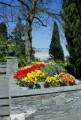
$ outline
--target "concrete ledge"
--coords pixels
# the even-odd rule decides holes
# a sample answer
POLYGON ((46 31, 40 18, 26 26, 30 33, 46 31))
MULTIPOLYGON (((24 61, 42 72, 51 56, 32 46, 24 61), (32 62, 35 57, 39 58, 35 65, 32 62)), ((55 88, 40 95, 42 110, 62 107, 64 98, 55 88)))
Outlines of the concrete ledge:
POLYGON ((10 106, 0 106, 0 116, 9 116, 10 114, 10 106))
POLYGON ((19 97, 26 96, 32 96, 44 94, 58 93, 72 91, 76 91, 81 90, 81 83, 80 85, 68 86, 61 87, 49 88, 35 89, 30 89, 23 87, 16 88, 10 91, 10 96, 13 97, 18 97, 21 96, 19 97))
MULTIPOLYGON (((14 120, 16 119, 21 120, 17 115, 22 116, 23 119, 22 120, 54 120, 81 120, 81 85, 73 85, 75 86, 71 86, 61 87, 45 89, 44 88, 37 90, 39 89, 32 90, 28 90, 25 88, 20 88, 23 90, 17 91, 20 93, 20 97, 18 93, 14 96, 12 96, 11 101, 11 117, 15 119, 11 119, 14 120), (16 117, 15 115, 16 113, 16 117)), ((14 95, 15 95, 15 91, 14 90, 14 95)))
POLYGON ((11 116, 2 116, 4 117, 0 117, 0 120, 11 120, 10 117, 11 116))

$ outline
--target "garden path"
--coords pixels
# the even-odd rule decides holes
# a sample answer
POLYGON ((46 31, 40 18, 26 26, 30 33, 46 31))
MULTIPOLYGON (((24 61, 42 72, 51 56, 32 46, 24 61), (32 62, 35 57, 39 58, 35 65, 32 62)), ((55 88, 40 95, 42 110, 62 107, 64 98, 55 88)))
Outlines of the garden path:
POLYGON ((81 85, 70 86, 58 88, 51 89, 43 89, 43 88, 39 90, 27 90, 27 88, 20 88, 17 84, 16 86, 15 81, 11 75, 10 80, 10 95, 12 95, 11 102, 11 120, 81 120, 81 85), (20 96, 21 97, 13 97, 14 95, 19 96, 20 94, 20 96), (41 95, 40 93, 45 93, 41 95), (51 93, 52 94, 47 94, 47 93, 51 93), (21 95, 24 95, 24 97, 21 96, 21 95), (28 94, 28 98, 27 96, 28 94), (37 94, 39 95, 36 95, 37 94))

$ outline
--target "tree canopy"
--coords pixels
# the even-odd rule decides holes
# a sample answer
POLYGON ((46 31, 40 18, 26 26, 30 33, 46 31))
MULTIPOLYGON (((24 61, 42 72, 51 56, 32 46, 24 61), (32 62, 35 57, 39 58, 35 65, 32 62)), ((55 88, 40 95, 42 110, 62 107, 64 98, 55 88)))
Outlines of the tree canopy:
POLYGON ((3 22, 1 22, 0 25, 0 41, 3 40, 1 41, 5 40, 4 41, 8 39, 7 27, 5 23, 3 22))
POLYGON ((73 1, 68 0, 64 0, 63 5, 63 7, 64 11, 62 16, 65 23, 63 25, 65 32, 67 42, 67 46, 70 56, 70 64, 71 62, 70 69, 70 73, 71 71, 73 75, 74 74, 76 77, 80 77, 81 73, 80 69, 81 67, 81 57, 80 59, 81 53, 81 1, 79 0, 75 1, 77 0, 71 0, 73 1))

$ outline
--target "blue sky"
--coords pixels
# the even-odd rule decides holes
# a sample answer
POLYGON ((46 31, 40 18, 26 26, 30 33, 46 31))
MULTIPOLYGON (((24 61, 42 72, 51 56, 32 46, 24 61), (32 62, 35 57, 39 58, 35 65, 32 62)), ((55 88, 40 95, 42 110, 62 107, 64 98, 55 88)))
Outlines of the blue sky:
MULTIPOLYGON (((32 41, 33 43, 33 47, 40 48, 49 48, 49 47, 51 40, 52 34, 52 30, 51 30, 48 28, 41 28, 39 29, 38 29, 32 32, 33 40, 32 41)), ((59 28, 60 39, 61 43, 62 46, 64 51, 64 55, 67 56, 68 54, 68 52, 65 46, 66 44, 66 40, 64 32, 62 26, 58 24, 59 28)))
MULTIPOLYGON (((52 28, 50 29, 49 27, 45 28, 46 27, 42 27, 32 32, 33 40, 33 47, 40 48, 49 48, 50 42, 51 42, 52 32, 52 28)), ((62 27, 60 23, 59 24, 57 20, 57 22, 58 23, 60 38, 61 44, 63 48, 64 51, 64 55, 67 56, 68 54, 68 52, 65 46, 66 46, 66 40, 64 32, 62 27)), ((62 4, 58 1, 60 0, 55 0, 57 1, 53 3, 53 7, 55 8, 55 12, 60 13, 58 12, 62 11, 62 4)))
MULTIPOLYGON (((32 42, 33 46, 33 47, 40 48, 49 48, 50 42, 51 42, 52 32, 52 28, 48 27, 47 28, 45 27, 41 27, 32 31, 32 37, 33 39, 32 40, 33 44, 32 42)), ((67 56, 68 54, 68 53, 65 46, 66 44, 66 40, 63 29, 61 25, 61 23, 60 25, 57 21, 59 29, 60 39, 64 52, 64 55, 67 56)), ((59 1, 61 0, 54 0, 54 2, 52 6, 53 7, 54 7, 55 12, 58 13, 61 11, 62 11, 62 5, 59 1)), ((14 24, 11 24, 9 27, 10 31, 14 28, 14 24)), ((51 21, 53 25, 53 23, 55 21, 51 21)))

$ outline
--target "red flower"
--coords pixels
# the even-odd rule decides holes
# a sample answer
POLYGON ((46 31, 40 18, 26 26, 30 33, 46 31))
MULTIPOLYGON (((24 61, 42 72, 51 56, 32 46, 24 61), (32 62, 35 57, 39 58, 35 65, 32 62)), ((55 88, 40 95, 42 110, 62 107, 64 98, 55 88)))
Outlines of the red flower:
POLYGON ((27 73, 31 72, 31 71, 41 68, 39 67, 44 67, 46 65, 44 64, 36 64, 28 68, 20 70, 17 71, 13 77, 14 78, 21 78, 27 75, 27 73))

